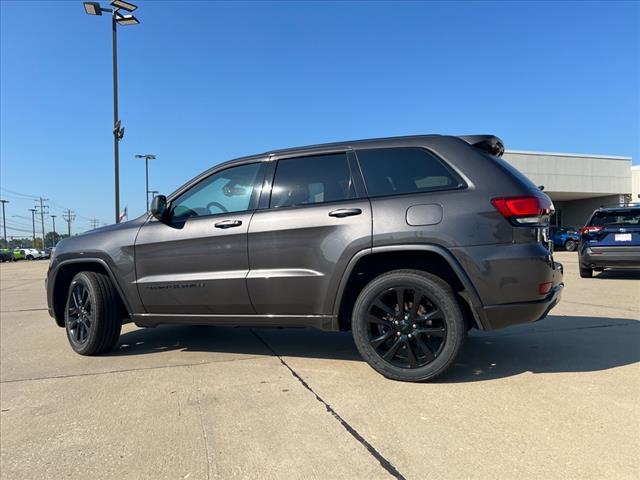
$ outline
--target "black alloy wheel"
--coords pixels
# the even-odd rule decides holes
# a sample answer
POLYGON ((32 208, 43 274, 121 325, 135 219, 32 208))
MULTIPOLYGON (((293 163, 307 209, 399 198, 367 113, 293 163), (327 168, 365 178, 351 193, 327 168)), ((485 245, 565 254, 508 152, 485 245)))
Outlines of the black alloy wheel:
POLYGON ((88 341, 93 323, 93 307, 88 290, 81 282, 76 282, 71 288, 69 300, 67 307, 66 326, 69 333, 69 338, 71 342, 79 347, 84 346, 88 341))
POLYGON ((370 303, 366 320, 370 344, 382 359, 392 365, 402 368, 416 368, 429 364, 439 355, 446 340, 446 326, 444 322, 443 313, 437 305, 417 285, 404 285, 390 288, 382 292, 370 303))
POLYGON ((453 291, 445 281, 434 275, 419 270, 396 270, 381 275, 366 285, 360 293, 354 305, 351 324, 354 340, 360 353, 370 366, 383 375, 391 379, 416 382, 430 380, 442 374, 454 361, 466 336, 467 326, 453 291))

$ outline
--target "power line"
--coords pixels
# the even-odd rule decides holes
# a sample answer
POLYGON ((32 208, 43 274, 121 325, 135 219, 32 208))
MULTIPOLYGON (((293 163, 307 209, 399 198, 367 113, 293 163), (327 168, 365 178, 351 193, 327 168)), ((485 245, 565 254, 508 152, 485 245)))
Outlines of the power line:
POLYGON ((95 229, 99 226, 100 222, 99 219, 95 218, 93 218, 89 220, 91 227, 91 229, 95 229))

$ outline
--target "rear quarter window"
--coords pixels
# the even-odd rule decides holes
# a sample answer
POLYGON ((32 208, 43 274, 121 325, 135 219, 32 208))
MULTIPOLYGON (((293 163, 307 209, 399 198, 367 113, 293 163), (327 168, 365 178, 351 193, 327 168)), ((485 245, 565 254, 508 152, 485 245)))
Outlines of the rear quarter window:
POLYGON ((356 153, 364 178, 369 196, 374 197, 455 189, 464 185, 461 179, 435 155, 421 148, 409 147, 411 148, 390 148, 359 150, 356 153))

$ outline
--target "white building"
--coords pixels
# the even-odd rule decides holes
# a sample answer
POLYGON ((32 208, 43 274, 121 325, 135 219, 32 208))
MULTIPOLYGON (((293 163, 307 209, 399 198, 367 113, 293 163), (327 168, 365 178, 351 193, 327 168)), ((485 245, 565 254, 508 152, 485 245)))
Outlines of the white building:
POLYGON ((531 179, 535 184, 544 186, 544 192, 548 194, 554 202, 556 213, 553 224, 563 226, 582 226, 594 210, 600 206, 624 204, 633 201, 640 201, 640 166, 633 166, 631 157, 521 151, 507 150, 502 157, 531 179))

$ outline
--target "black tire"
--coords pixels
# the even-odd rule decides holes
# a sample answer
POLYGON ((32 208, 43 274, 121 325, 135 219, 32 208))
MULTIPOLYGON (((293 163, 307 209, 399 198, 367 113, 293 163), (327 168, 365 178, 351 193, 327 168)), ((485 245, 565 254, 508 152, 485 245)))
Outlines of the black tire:
POLYGON ((463 344, 467 330, 462 313, 450 286, 440 278, 419 270, 395 270, 379 276, 366 285, 360 293, 355 303, 352 318, 352 332, 355 343, 364 360, 378 372, 390 379, 413 382, 421 382, 434 379, 445 372, 454 361, 463 344), (421 292, 418 303, 414 303, 416 292, 421 292))
POLYGON ((33 260, 34 257, 31 255, 27 255, 26 258, 28 260, 33 260))
POLYGON ((585 278, 591 278, 593 275, 593 271, 592 269, 588 267, 584 267, 581 265, 580 264, 579 269, 580 277, 585 278))
POLYGON ((122 324, 122 312, 120 299, 109 277, 105 274, 93 272, 80 272, 74 276, 69 287, 65 308, 65 328, 69 342, 74 351, 82 355, 94 355, 110 351, 118 341, 122 324))
POLYGON ((577 246, 577 243, 573 240, 567 240, 565 244, 565 250, 568 251, 575 251, 577 246))

